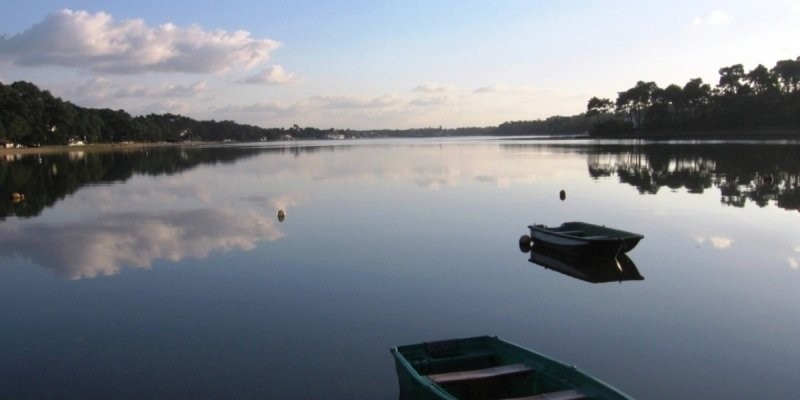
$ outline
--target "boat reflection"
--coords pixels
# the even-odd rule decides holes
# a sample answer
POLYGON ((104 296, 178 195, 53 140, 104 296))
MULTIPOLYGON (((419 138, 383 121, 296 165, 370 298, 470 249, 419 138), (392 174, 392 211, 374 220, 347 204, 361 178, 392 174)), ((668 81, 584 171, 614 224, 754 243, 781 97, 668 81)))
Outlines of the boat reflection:
POLYGON ((634 262, 626 254, 621 254, 616 257, 597 257, 561 252, 537 245, 533 245, 530 250, 530 256, 529 261, 541 266, 584 281, 594 283, 617 282, 636 280, 645 280, 639 272, 634 262))

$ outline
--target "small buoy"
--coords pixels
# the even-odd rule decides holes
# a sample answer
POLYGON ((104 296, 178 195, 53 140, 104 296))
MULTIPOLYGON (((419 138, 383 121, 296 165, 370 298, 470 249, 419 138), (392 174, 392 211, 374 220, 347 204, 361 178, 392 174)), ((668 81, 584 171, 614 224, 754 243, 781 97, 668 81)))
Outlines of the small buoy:
POLYGON ((559 196, 560 200, 564 201, 566 197, 566 192, 563 190, 562 189, 559 193, 559 196))
POLYGON ((521 252, 525 253, 529 252, 531 249, 531 237, 527 235, 522 235, 519 239, 519 247, 521 252))
POLYGON ((282 209, 278 211, 277 217, 279 222, 283 222, 284 221, 286 217, 286 212, 282 209))
POLYGON ((18 203, 25 200, 25 195, 17 192, 13 192, 11 195, 11 199, 13 203, 18 203))
POLYGON ((773 176, 771 174, 767 174, 762 177, 762 179, 763 183, 768 184, 772 184, 773 180, 773 176))

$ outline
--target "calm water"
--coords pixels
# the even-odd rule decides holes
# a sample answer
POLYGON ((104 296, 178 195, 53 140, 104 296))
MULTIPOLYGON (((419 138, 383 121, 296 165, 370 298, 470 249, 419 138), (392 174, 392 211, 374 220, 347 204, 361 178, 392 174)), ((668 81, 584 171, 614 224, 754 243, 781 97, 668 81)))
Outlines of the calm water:
POLYGON ((569 142, 473 139, 446 140, 299 143, 295 144, 5 157, 0 170, 0 398, 188 398, 395 399, 398 392, 390 345, 492 333, 585 369, 638 398, 795 398, 800 356, 800 144, 569 142), (642 233, 646 238, 629 255, 644 280, 592 284, 531 263, 516 243, 530 223, 556 224, 581 219, 642 233), (25 202, 12 203, 10 192, 24 192, 25 202), (287 211, 283 223, 276 218, 280 209, 287 211))

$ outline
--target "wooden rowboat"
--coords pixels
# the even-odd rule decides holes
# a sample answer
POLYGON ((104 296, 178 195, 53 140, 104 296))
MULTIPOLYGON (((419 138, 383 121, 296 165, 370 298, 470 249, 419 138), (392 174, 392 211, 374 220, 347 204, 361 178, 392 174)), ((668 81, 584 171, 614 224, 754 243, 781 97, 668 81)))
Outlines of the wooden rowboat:
POLYGON ((598 225, 582 222, 567 222, 557 227, 549 227, 539 224, 530 225, 531 239, 535 245, 551 248, 555 250, 577 252, 601 257, 605 256, 612 257, 632 250, 643 237, 643 235, 598 225))
POLYGON ((597 399, 606 400, 631 399, 626 394, 572 366, 570 366, 496 337, 482 336, 478 337, 414 344, 391 348, 395 361, 399 383, 401 400, 476 400, 491 399, 520 400, 557 400, 597 399))

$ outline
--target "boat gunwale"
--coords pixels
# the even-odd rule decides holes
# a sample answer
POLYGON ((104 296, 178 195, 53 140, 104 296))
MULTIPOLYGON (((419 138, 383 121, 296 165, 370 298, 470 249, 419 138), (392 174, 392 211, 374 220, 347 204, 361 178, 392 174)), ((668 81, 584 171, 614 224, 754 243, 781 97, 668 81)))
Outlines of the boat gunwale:
POLYGON ((615 255, 633 250, 644 236, 637 233, 585 222, 575 221, 569 221, 555 227, 550 227, 543 224, 532 224, 528 226, 532 241, 557 250, 583 251, 590 249, 608 255, 615 255), (571 234, 579 231, 582 235, 571 234))
MULTIPOLYGON (((519 353, 523 355, 521 362, 530 367, 537 372, 556 380, 573 389, 580 390, 586 394, 588 398, 606 398, 632 400, 632 398, 612 385, 578 368, 574 365, 570 365, 541 353, 495 336, 484 335, 471 337, 451 339, 458 342, 468 341, 485 341, 488 347, 497 351, 509 351, 513 353, 519 353)), ((396 360, 417 383, 430 390, 435 395, 448 400, 459 400, 426 375, 421 374, 411 363, 402 352, 403 348, 412 348, 432 342, 420 342, 412 344, 391 347, 390 351, 396 360)))

